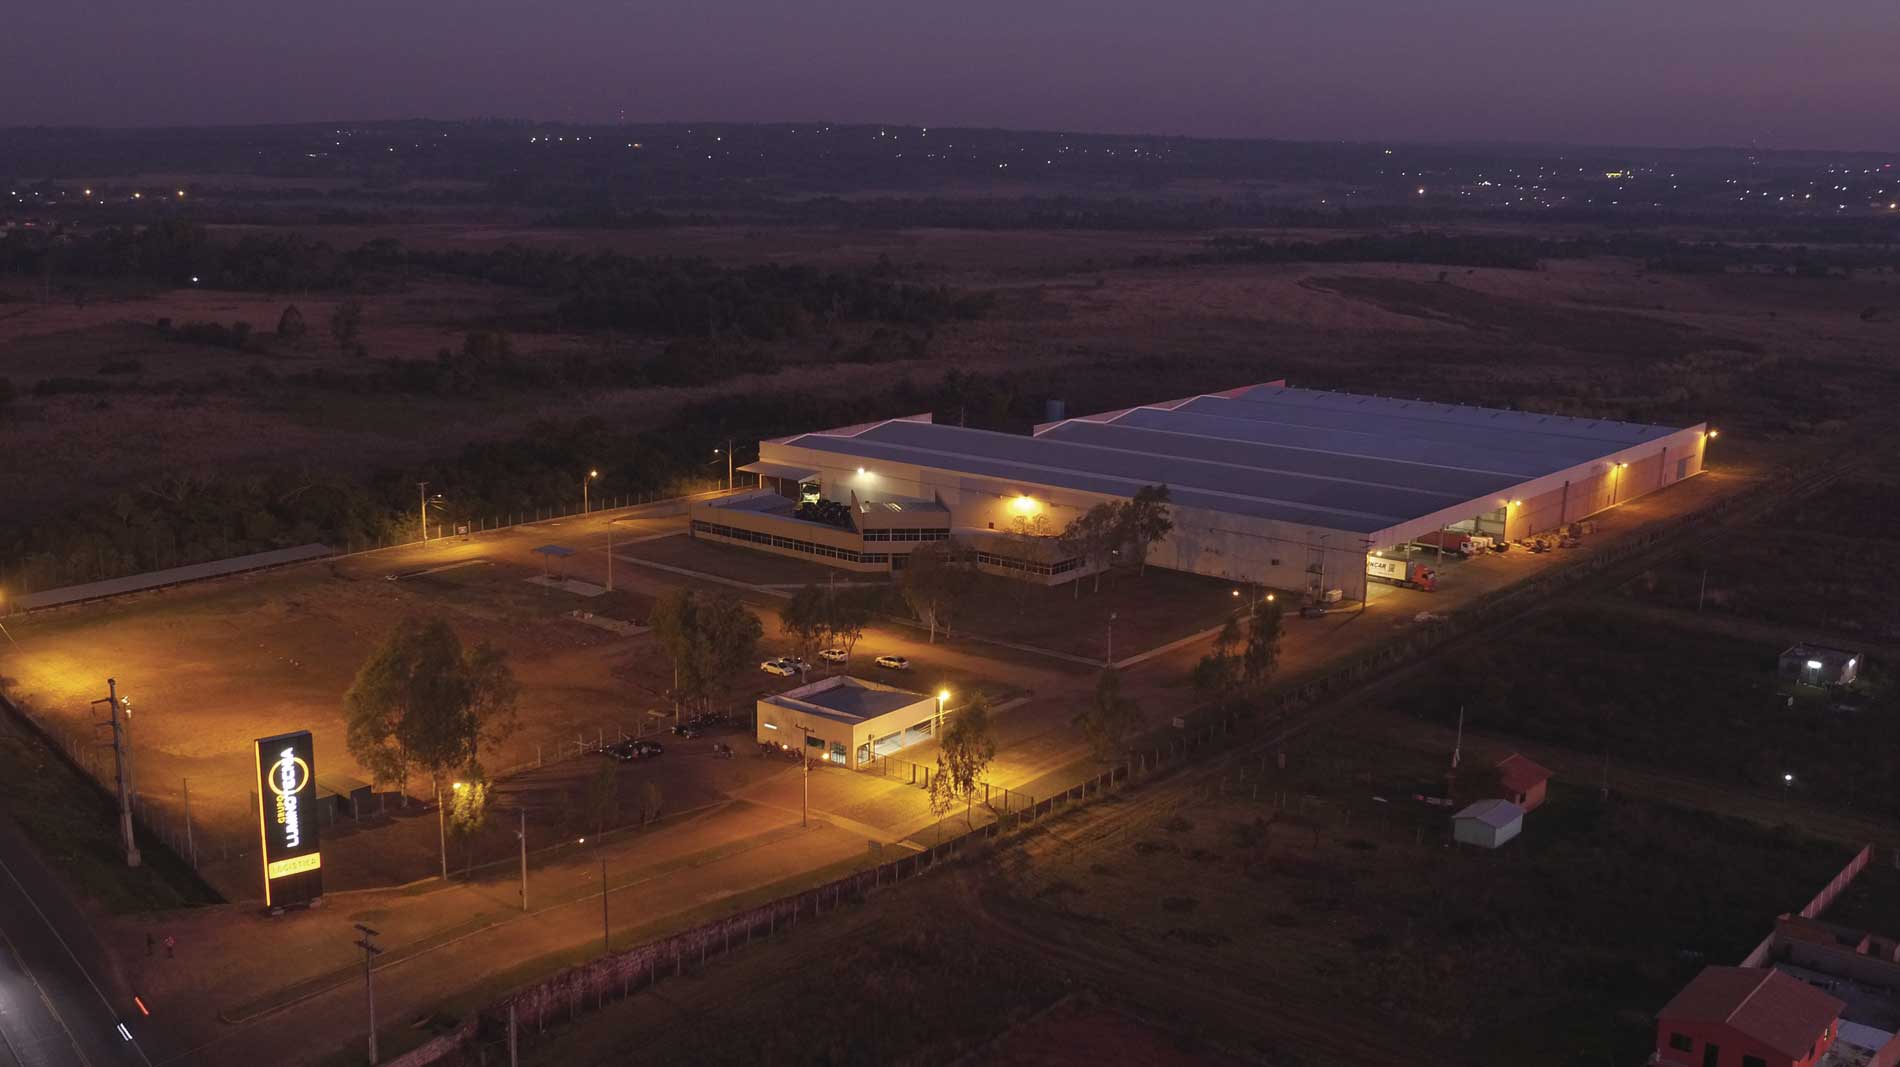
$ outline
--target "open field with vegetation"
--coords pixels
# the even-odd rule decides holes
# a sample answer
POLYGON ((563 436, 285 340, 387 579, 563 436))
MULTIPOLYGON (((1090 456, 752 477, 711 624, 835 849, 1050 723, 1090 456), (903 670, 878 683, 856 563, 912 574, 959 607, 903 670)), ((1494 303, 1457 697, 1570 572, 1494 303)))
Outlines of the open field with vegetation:
POLYGON ((1433 665, 1390 701, 1392 709, 1449 727, 1462 711, 1470 729, 1532 739, 1607 758, 1613 765, 1639 764, 1720 782, 1769 789, 1786 788, 1783 776, 1791 773, 1805 799, 1887 817, 1900 813, 1892 801, 1896 783, 1886 762, 1862 757, 1892 746, 1895 692, 1879 670, 1869 675, 1865 704, 1844 707, 1821 689, 1783 685, 1776 677, 1776 657, 1786 644, 1771 634, 1740 634, 1698 624, 1698 617, 1633 613, 1612 603, 1555 610, 1518 629, 1433 665))
POLYGON ((33 278, 0 276, 0 372, 11 399, 0 403, 0 445, 35 460, 0 469, 0 492, 16 505, 0 533, 0 584, 16 591, 308 540, 356 542, 411 532, 415 482, 443 491, 450 521, 570 502, 579 471, 600 468, 603 496, 724 477, 712 451, 733 438, 744 452, 762 437, 921 411, 968 425, 1023 430, 1056 398, 1074 414, 1282 376, 1304 385, 1659 422, 1720 424, 1730 459, 1774 459, 1900 394, 1888 361, 1900 318, 1862 312, 1900 304, 1900 275, 1867 270, 1821 279, 1781 274, 1668 272, 1603 248, 1596 256, 1457 268, 1414 255, 1479 260, 1520 239, 1479 228, 1413 249, 1334 234, 1303 253, 1322 262, 1236 253, 1278 235, 1013 230, 997 237, 952 229, 766 231, 756 242, 698 232, 512 228, 458 248, 452 240, 314 226, 300 239, 283 232, 185 234, 163 253, 211 263, 198 286, 100 278, 56 301, 36 297, 33 278))
MULTIPOLYGON (((969 1053, 1070 991, 1100 999, 1140 1041, 1197 1061, 1234 1057, 1275 1063, 1508 1064, 1589 1064, 1639 1059, 1651 1038, 1651 1012, 1704 962, 1733 963, 1762 938, 1777 913, 1797 908, 1853 854, 1851 848, 1736 819, 1562 783, 1526 822, 1525 835, 1495 853, 1450 845, 1447 812, 1411 800, 1411 791, 1443 787, 1442 758, 1349 723, 1290 743, 1286 768, 1251 760, 1156 781, 1042 824, 1017 844, 790 934, 787 938, 532 1040, 529 1062, 609 1062, 624 1049, 654 1047, 719 1058, 740 1047, 779 1049, 785 1059, 883 1063, 897 1048, 912 1056, 969 1053), (893 1006, 862 1026, 826 1017, 826 992, 844 989, 893 1006), (953 992, 985 998, 982 1011, 942 1013, 953 992), (786 1010, 743 1011, 764 1002, 786 1010)), ((1475 779, 1460 794, 1484 794, 1475 779)))

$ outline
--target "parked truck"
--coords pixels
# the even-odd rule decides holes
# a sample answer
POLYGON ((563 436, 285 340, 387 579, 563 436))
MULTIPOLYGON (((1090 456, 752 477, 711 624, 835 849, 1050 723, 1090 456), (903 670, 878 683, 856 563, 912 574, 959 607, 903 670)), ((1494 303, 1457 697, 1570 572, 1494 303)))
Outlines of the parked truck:
POLYGON ((1426 532, 1413 539, 1413 544, 1428 548, 1442 548, 1445 552, 1467 557, 1479 554, 1494 547, 1495 539, 1490 536, 1452 530, 1426 532))
POLYGON ((1422 562, 1403 558, 1367 555, 1367 577, 1405 587, 1434 592, 1436 586, 1436 574, 1434 568, 1422 562))

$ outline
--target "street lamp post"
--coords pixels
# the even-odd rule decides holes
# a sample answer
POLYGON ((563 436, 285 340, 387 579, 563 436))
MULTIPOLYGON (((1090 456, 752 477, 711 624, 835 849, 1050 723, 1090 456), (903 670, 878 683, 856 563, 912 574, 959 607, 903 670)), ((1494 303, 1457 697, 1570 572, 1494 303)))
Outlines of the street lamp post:
POLYGON ((950 695, 946 687, 936 693, 937 701, 937 720, 934 732, 940 739, 942 731, 947 701, 950 695))
POLYGON ((590 512, 589 495, 589 483, 600 476, 597 469, 590 469, 587 473, 582 482, 583 494, 583 514, 590 512))
POLYGON ((1784 784, 1784 810, 1788 805, 1792 787, 1795 777, 1792 773, 1784 773, 1782 777, 1784 784))
POLYGON ((726 459, 727 471, 727 480, 726 489, 731 492, 734 482, 734 443, 733 439, 728 439, 724 448, 716 448, 712 451, 716 457, 723 453, 726 459))
POLYGON ((614 520, 610 519, 607 523, 608 544, 607 549, 607 581, 606 585, 607 591, 612 592, 614 588, 613 566, 614 560, 613 537, 613 530, 614 520))
POLYGON ((1117 613, 1112 612, 1108 615, 1105 666, 1113 666, 1113 625, 1117 618, 1117 613))
POLYGON ((604 952, 611 952, 611 941, 609 919, 608 886, 607 882, 608 876, 606 861, 604 853, 600 857, 601 879, 601 900, 603 924, 603 946, 604 952))
POLYGON ((800 754, 801 758, 801 827, 808 827, 809 771, 810 767, 809 746, 811 729, 808 725, 795 724, 793 728, 801 731, 804 738, 804 746, 800 754))
POLYGON ((520 891, 523 911, 527 912, 529 908, 528 900, 527 853, 527 845, 525 825, 525 807, 519 810, 519 828, 517 832, 520 845, 520 867, 521 887, 520 891))
MULTIPOLYGON (((449 877, 448 873, 446 853, 446 827, 445 814, 439 782, 436 786, 436 797, 438 813, 438 823, 441 869, 442 880, 446 882, 449 877)), ((459 792, 466 788, 466 783, 461 781, 453 781, 451 787, 453 792, 459 792)))

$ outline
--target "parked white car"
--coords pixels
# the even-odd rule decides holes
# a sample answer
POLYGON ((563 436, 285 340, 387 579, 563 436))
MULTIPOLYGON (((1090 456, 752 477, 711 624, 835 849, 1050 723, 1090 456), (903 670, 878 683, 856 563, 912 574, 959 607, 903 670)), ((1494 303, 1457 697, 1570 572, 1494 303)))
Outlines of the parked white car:
POLYGON ((800 672, 795 662, 783 659, 774 659, 760 662, 760 670, 766 673, 781 676, 794 676, 800 672))
POLYGON ((910 670, 910 662, 906 657, 887 654, 876 658, 875 663, 878 667, 891 670, 910 670))
POLYGON ((835 647, 821 650, 817 654, 820 659, 833 663, 841 664, 847 662, 848 654, 844 649, 835 647))

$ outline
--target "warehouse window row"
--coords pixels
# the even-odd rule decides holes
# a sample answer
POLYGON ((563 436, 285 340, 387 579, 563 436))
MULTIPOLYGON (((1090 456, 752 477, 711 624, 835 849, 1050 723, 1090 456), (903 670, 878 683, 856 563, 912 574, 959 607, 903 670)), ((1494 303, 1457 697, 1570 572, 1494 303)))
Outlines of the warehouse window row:
POLYGON ((947 540, 951 534, 949 528, 931 528, 909 529, 864 529, 863 534, 864 541, 913 542, 930 542, 947 540))

